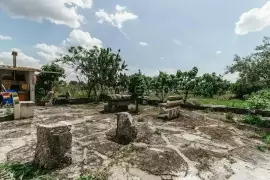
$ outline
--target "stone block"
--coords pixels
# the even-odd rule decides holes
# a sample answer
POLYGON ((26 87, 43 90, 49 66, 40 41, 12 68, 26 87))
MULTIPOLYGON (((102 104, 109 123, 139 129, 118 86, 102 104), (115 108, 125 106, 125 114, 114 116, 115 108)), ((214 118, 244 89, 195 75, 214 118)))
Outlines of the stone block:
POLYGON ((122 144, 127 144, 133 141, 134 141, 137 136, 137 130, 135 126, 135 122, 131 115, 129 113, 125 112, 121 113, 120 112, 117 116, 117 122, 116 137, 117 141, 122 144))
POLYGON ((37 142, 34 160, 34 164, 38 167, 40 168, 51 169, 63 167, 72 163, 72 159, 71 154, 72 143, 71 124, 70 124, 66 122, 62 121, 60 122, 55 124, 49 125, 38 125, 37 128, 37 142))

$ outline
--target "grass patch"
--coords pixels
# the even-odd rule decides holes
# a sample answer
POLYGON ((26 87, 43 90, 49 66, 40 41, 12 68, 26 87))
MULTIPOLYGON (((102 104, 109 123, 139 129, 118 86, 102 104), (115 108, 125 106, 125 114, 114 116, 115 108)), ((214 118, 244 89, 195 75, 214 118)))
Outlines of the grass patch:
POLYGON ((80 176, 78 180, 107 180, 108 178, 106 174, 98 173, 100 174, 92 175, 88 175, 80 176))
POLYGON ((39 169, 33 166, 32 164, 28 163, 24 164, 15 163, 11 164, 0 164, 0 175, 4 177, 10 178, 12 180, 29 180, 33 179, 38 180, 53 180, 53 178, 49 176, 48 175, 49 171, 47 170, 39 169))
POLYGON ((224 100, 209 98, 203 98, 197 97, 193 99, 197 101, 201 104, 206 104, 219 105, 223 105, 229 107, 246 108, 246 106, 245 101, 241 100, 224 100))
MULTIPOLYGON (((17 163, 10 164, 6 163, 4 164, 0 164, 0 179, 13 180, 58 180, 58 178, 54 177, 49 173, 53 171, 51 171, 43 169, 39 169, 34 166, 30 163, 23 164, 17 163)), ((104 172, 101 172, 97 173, 91 173, 87 175, 82 175, 77 179, 80 180, 107 180, 108 178, 108 174, 104 172)))
POLYGON ((270 134, 265 134, 264 136, 263 134, 262 140, 263 138, 263 142, 265 142, 265 143, 270 145, 270 134))
MULTIPOLYGON (((254 125, 259 127, 270 128, 270 121, 263 120, 260 116, 252 115, 246 115, 243 120, 244 123, 254 125)), ((270 136, 269 139, 270 141, 270 136)))

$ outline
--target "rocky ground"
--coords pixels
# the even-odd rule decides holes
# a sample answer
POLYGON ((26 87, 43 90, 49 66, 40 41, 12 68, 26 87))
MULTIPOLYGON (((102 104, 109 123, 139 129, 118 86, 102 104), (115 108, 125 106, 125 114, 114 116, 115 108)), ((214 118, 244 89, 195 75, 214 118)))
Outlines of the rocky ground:
POLYGON ((103 114, 99 112, 104 108, 100 105, 89 105, 50 107, 46 108, 38 107, 35 110, 35 117, 32 119, 4 122, 0 123, 0 162, 18 162, 23 163, 32 161, 34 154, 36 142, 36 125, 40 123, 45 124, 55 123, 59 121, 66 121, 72 123, 73 144, 72 149, 73 164, 68 167, 54 171, 52 175, 60 178, 58 179, 76 179, 80 174, 98 172, 105 172, 111 180, 181 180, 195 180, 199 179, 212 180, 221 180, 225 179, 234 180, 267 180, 270 176, 270 156, 269 151, 262 152, 257 148, 264 145, 256 132, 241 126, 240 130, 238 125, 222 121, 222 116, 214 117, 202 112, 192 112, 183 110, 181 118, 170 121, 166 121, 156 118, 158 114, 159 109, 155 107, 143 106, 143 112, 139 115, 133 115, 136 121, 136 125, 138 129, 138 137, 134 143, 127 145, 120 145, 107 139, 106 132, 110 129, 116 126, 116 114, 103 114))

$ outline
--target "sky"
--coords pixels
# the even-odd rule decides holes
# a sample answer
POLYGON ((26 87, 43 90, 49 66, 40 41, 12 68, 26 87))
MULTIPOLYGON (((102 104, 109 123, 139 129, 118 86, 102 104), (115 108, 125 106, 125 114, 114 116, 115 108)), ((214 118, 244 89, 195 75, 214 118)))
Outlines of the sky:
MULTIPOLYGON (((120 48, 122 58, 127 62, 130 74, 136 72, 140 69, 145 75, 157 75, 159 71, 174 73, 178 70, 188 70, 195 66, 199 67, 199 74, 216 72, 223 75, 226 66, 231 65, 235 54, 242 56, 252 53, 255 46, 261 43, 263 36, 270 36, 270 1, 262 0, 209 0, 203 1, 191 0, 92 0, 0 0, 0 65, 12 65, 11 50, 18 50, 17 65, 39 68, 43 65, 54 60, 61 54, 65 54, 70 46, 81 45, 89 49, 95 45, 101 47, 111 47, 115 52, 120 48)), ((67 72, 67 78, 71 80, 76 77, 72 68, 64 66, 67 72)), ((235 81, 237 75, 226 75, 227 80, 235 81)))

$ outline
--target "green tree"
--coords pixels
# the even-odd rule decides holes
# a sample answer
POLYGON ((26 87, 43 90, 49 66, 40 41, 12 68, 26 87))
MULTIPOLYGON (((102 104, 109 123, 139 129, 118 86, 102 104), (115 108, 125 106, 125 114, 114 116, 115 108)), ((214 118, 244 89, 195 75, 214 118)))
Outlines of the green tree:
POLYGON ((136 111, 137 113, 139 109, 138 104, 138 99, 139 97, 143 97, 146 89, 146 85, 144 75, 142 74, 140 70, 139 69, 138 73, 133 74, 130 76, 129 87, 128 85, 129 89, 130 94, 131 92, 132 97, 136 102, 136 111))
POLYGON ((188 96, 191 91, 193 91, 196 86, 196 77, 198 72, 198 68, 197 67, 193 67, 193 69, 189 71, 185 71, 183 72, 179 70, 178 70, 176 74, 176 78, 175 80, 177 84, 177 93, 179 94, 184 93, 184 98, 183 100, 185 104, 187 102, 188 96))
POLYGON ((164 72, 162 72, 160 71, 158 76, 153 78, 152 80, 152 84, 153 90, 156 96, 163 102, 170 91, 170 88, 172 84, 172 79, 170 75, 164 72))
POLYGON ((120 56, 120 50, 117 51, 117 53, 112 52, 111 48, 99 48, 95 46, 91 49, 87 49, 80 46, 76 47, 71 47, 69 50, 69 54, 61 57, 57 60, 67 64, 71 65, 79 75, 77 77, 80 82, 84 81, 84 87, 87 92, 89 98, 93 89, 96 91, 97 88, 99 88, 101 92, 100 94, 103 94, 106 87, 111 87, 116 88, 119 81, 120 75, 124 70, 127 70, 127 66, 120 56))
MULTIPOLYGON (((248 93, 248 94, 252 93, 252 90, 259 90, 265 88, 269 88, 270 84, 270 60, 269 62, 270 56, 270 38, 268 37, 264 37, 263 40, 263 44, 258 46, 255 48, 255 52, 245 57, 240 57, 239 55, 235 55, 234 59, 234 63, 230 66, 227 67, 227 73, 239 73, 239 79, 237 82, 238 86, 239 87, 234 90, 238 90, 245 89, 240 87, 244 87, 248 87, 250 91, 246 92, 243 91, 243 93, 248 93), (239 84, 243 85, 239 86, 239 84)), ((244 94, 243 94, 237 93, 241 96, 246 95, 244 94)))
POLYGON ((35 89, 36 95, 36 99, 39 100, 43 98, 47 95, 49 91, 51 91, 54 84, 59 82, 60 78, 64 78, 65 76, 65 70, 59 65, 55 63, 48 63, 50 64, 46 64, 41 67, 42 72, 38 75, 38 80, 35 89))
POLYGON ((228 81, 224 80, 223 79, 221 75, 216 75, 216 73, 208 74, 210 73, 206 73, 199 77, 197 79, 197 85, 195 89, 195 94, 201 96, 208 97, 212 97, 215 95, 220 95, 224 94, 228 89, 229 91, 230 84, 228 81))

